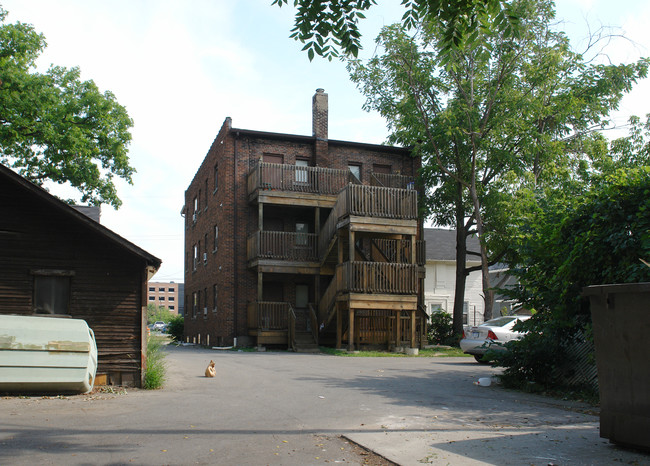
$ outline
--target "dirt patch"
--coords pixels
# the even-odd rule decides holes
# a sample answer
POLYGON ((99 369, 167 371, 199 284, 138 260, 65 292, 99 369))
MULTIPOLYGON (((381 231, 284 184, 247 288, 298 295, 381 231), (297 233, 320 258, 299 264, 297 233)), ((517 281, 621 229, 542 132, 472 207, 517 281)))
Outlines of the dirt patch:
POLYGON ((370 466, 399 466, 399 465, 381 456, 343 436, 339 438, 345 443, 349 445, 350 451, 356 455, 360 462, 359 464, 370 466))

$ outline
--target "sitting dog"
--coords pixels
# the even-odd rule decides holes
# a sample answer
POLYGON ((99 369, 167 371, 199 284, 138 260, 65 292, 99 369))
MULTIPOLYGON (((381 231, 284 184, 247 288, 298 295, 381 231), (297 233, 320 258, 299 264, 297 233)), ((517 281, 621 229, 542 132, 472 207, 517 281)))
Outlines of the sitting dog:
POLYGON ((215 377, 216 374, 215 365, 214 361, 211 360, 208 366, 205 371, 205 376, 208 377, 215 377))

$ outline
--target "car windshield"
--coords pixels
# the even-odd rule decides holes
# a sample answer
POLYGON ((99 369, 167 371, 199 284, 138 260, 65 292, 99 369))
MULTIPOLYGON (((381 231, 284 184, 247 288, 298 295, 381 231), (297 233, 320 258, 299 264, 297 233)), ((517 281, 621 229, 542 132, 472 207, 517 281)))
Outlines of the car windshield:
POLYGON ((480 325, 481 326, 502 327, 510 323, 515 320, 516 320, 516 317, 506 316, 502 317, 500 317, 489 320, 480 325))

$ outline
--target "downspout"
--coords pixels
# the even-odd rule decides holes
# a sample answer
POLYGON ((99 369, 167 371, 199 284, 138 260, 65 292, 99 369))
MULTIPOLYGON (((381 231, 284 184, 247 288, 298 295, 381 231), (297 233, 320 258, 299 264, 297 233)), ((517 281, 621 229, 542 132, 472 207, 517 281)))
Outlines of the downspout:
POLYGON ((233 192, 234 206, 233 210, 234 214, 233 232, 234 244, 233 264, 234 274, 234 287, 233 291, 234 297, 234 304, 233 308, 234 312, 233 322, 234 336, 233 334, 234 341, 233 345, 236 346, 236 342, 238 331, 238 285, 239 281, 238 272, 238 261, 239 256, 238 251, 238 247, 239 235, 237 235, 238 227, 238 204, 237 189, 238 185, 237 174, 237 165, 238 159, 237 142, 239 138, 239 131, 237 131, 234 142, 234 158, 233 162, 234 182, 233 192))

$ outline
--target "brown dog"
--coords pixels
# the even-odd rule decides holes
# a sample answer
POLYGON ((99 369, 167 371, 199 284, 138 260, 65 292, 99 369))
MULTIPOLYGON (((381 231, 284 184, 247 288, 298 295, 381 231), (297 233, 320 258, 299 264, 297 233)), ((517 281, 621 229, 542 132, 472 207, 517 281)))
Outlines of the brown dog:
POLYGON ((208 377, 215 377, 216 375, 215 363, 211 360, 208 366, 205 371, 205 376, 208 377))

